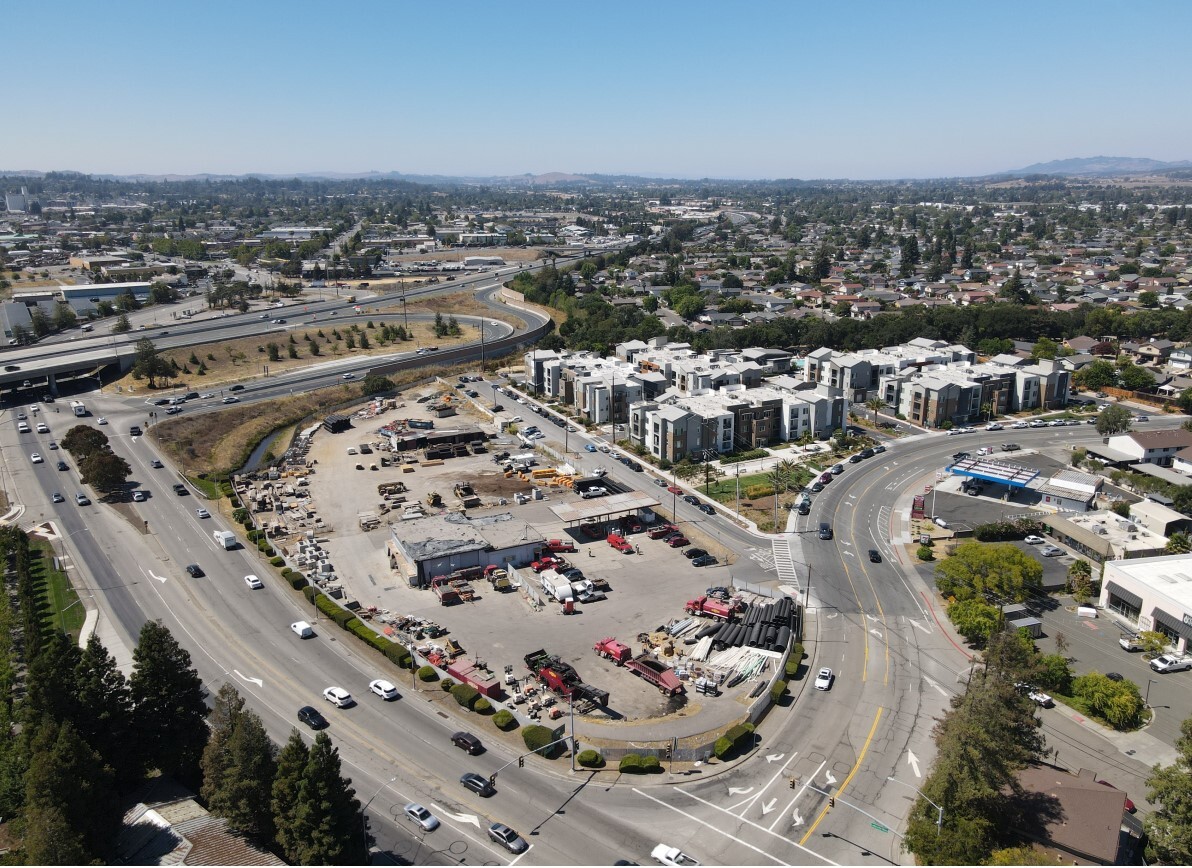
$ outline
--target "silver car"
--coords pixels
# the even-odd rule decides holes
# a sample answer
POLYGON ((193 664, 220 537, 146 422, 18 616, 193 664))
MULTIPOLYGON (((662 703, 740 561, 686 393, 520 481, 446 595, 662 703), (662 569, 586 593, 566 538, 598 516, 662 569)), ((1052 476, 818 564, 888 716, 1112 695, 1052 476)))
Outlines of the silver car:
POLYGON ((423 831, 429 832, 438 828, 441 822, 426 808, 420 804, 416 803, 411 803, 404 806, 404 812, 408 819, 420 826, 423 831))

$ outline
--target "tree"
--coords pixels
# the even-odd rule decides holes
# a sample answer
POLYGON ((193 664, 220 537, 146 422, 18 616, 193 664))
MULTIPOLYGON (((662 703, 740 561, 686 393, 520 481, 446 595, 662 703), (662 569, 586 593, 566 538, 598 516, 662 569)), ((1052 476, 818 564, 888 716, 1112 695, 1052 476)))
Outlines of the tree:
POLYGON ((1098 390, 1115 385, 1117 381, 1117 368, 1110 362, 1103 359, 1097 359, 1091 363, 1080 372, 1080 380, 1087 389, 1098 390))
POLYGON ((367 853, 362 837, 358 832, 362 827, 360 807, 350 780, 342 777, 339 755, 326 733, 319 732, 311 748, 299 785, 297 816, 301 837, 296 863, 306 865, 358 865, 367 863, 367 853))
POLYGON ((275 840, 287 861, 297 865, 302 844, 303 829, 299 818, 300 786, 309 755, 309 751, 301 735, 296 729, 292 729, 289 739, 278 754, 270 801, 275 831, 275 840))
POLYGON ((60 303, 55 306, 53 316, 53 322, 55 329, 60 331, 72 328, 77 324, 77 316, 69 304, 60 303))
POLYGON ((1055 359, 1058 352, 1058 344, 1054 341, 1045 337, 1040 337, 1036 342, 1032 348, 1032 359, 1055 359))
POLYGON ((947 613, 958 633, 971 643, 979 647, 985 645, 991 635, 1000 628, 1002 617, 1001 610, 979 598, 960 599, 948 606, 947 613))
POLYGON ((1092 712, 1106 719, 1115 729, 1129 729, 1139 725, 1144 709, 1143 700, 1136 684, 1127 680, 1114 680, 1099 672, 1093 672, 1076 678, 1072 682, 1072 695, 1085 701, 1092 712))
POLYGON ((114 770, 116 785, 126 791, 140 781, 143 771, 133 738, 132 722, 133 710, 131 695, 127 680, 101 641, 93 633, 78 660, 75 672, 78 707, 75 723, 81 737, 96 750, 106 765, 114 770))
POLYGON ((1150 391, 1155 385, 1155 376, 1145 368, 1132 364, 1125 367, 1119 371, 1119 378, 1123 388, 1135 391, 1150 391))
POLYGON ((170 379, 173 375, 173 367, 158 355, 156 347, 150 339, 142 338, 135 344, 135 355, 132 370, 134 377, 147 379, 149 388, 156 388, 155 378, 170 379))
POLYGON ((1186 531, 1174 531, 1169 537, 1165 547, 1165 553, 1170 554, 1186 554, 1192 551, 1192 537, 1186 531))
POLYGON ((135 667, 130 683, 139 742, 147 768, 154 768, 187 782, 197 780, 200 759, 208 737, 205 720, 207 713, 201 679, 192 667, 189 653, 179 645, 167 628, 154 621, 147 621, 143 627, 133 657, 135 667))
POLYGON ((60 446, 69 452, 79 462, 96 453, 110 450, 109 440, 104 432, 94 427, 86 425, 75 425, 69 429, 60 441, 60 446))
POLYGON ((1096 431, 1103 436, 1109 436, 1129 432, 1132 426, 1132 416, 1129 410, 1119 405, 1109 405, 1097 415, 1096 431))
POLYGON ((79 463, 82 484, 90 485, 107 494, 117 491, 122 488, 131 473, 131 467, 124 458, 112 452, 95 452, 79 463))
MULTIPOLYGON (((27 821, 32 818, 50 824, 51 828, 34 832, 45 842, 39 846, 52 849, 56 846, 49 840, 50 832, 59 829, 59 818, 78 834, 77 843, 72 842, 67 849, 80 849, 90 855, 80 863, 104 858, 111 849, 119 826, 120 808, 112 783, 112 771, 104 766, 101 758, 79 735, 71 723, 44 720, 33 735, 30 764, 25 776, 27 821)), ((32 864, 44 864, 31 857, 32 864)))
POLYGON ((122 312, 117 318, 112 327, 112 333, 126 333, 130 331, 132 327, 127 314, 122 312))
POLYGON ((26 807, 23 815, 25 830, 23 845, 23 854, 27 865, 86 865, 95 858, 87 849, 80 831, 66 817, 62 809, 55 805, 33 805, 26 807))
POLYGON ((212 813, 227 819, 231 829, 266 840, 272 840, 274 832, 273 817, 270 800, 276 768, 276 749, 266 734, 258 716, 250 710, 244 710, 244 703, 233 685, 226 684, 221 687, 211 714, 211 735, 202 757, 204 779, 202 793, 212 813))
POLYGON ((874 397, 866 401, 866 407, 873 412, 873 420, 876 425, 878 415, 885 406, 885 401, 880 398, 874 397))
POLYGON ((202 754, 200 762, 203 778, 200 794, 209 804, 222 785, 228 765, 228 743, 235 728, 236 722, 244 707, 244 700, 234 685, 225 682, 217 693, 208 718, 209 737, 202 754))
POLYGON ((1164 634, 1157 631, 1143 631, 1139 633, 1138 638, 1143 647, 1144 654, 1155 656, 1162 654, 1168 645, 1169 640, 1164 634))
POLYGON ((992 866, 1055 866, 1055 859, 1042 850, 1029 845, 1022 845, 994 850, 989 858, 982 864, 992 866))
POLYGON ((1148 790, 1147 799, 1155 808, 1145 821, 1147 832, 1147 863, 1152 864, 1157 862, 1167 864, 1192 864, 1192 717, 1181 723, 1181 735, 1176 741, 1176 760, 1171 766, 1156 766, 1146 783, 1148 790))
POLYGON ((1157 308, 1159 305, 1159 296, 1157 292, 1148 290, 1140 293, 1138 299, 1140 306, 1147 308, 1157 308))
POLYGON ((366 397, 393 391, 396 387, 394 383, 386 377, 370 374, 361 382, 361 394, 366 397))
POLYGON ((956 547, 953 554, 939 562, 936 568, 936 583, 942 595, 960 600, 978 597, 989 603, 1001 604, 1021 601, 1041 587, 1042 567, 1039 561, 1010 544, 989 544, 977 542, 966 542, 956 547))

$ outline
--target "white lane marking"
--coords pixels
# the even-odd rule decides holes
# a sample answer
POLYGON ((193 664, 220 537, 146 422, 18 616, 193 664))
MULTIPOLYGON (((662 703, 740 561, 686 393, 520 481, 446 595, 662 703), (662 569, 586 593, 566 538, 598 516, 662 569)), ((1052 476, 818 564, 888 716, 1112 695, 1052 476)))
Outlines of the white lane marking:
POLYGON ((943 696, 947 697, 949 694, 936 682, 926 675, 920 675, 926 682, 943 696))
POLYGON ((914 753, 908 750, 908 764, 911 766, 916 778, 921 778, 921 776, 918 764, 918 760, 914 753))
POLYGON ((795 809, 792 814, 792 826, 797 827, 802 825, 804 821, 800 813, 795 809))
POLYGON ((780 760, 784 758, 786 754, 770 754, 765 757, 768 763, 772 763, 780 760))
MULTIPOLYGON (((826 764, 826 760, 823 760, 807 782, 802 784, 798 791, 768 828, 768 831, 772 831, 775 825, 779 823, 788 812, 792 810, 798 801, 806 791, 811 781, 816 777, 826 764)), ((802 825, 803 819, 796 808, 792 815, 795 826, 802 825)))
POLYGON ((836 784, 837 780, 830 770, 824 772, 826 781, 828 785, 836 784))
POLYGON ((154 574, 151 570, 147 570, 150 577, 164 584, 168 579, 168 577, 160 576, 154 574))
POLYGON ((457 814, 447 811, 440 806, 432 802, 432 807, 434 811, 457 822, 465 823, 469 823, 478 828, 480 827, 479 819, 474 815, 470 814, 457 814))
POLYGON ((916 619, 908 618, 909 623, 920 630, 929 635, 931 635, 933 631, 930 628, 919 623, 916 619))
MULTIPOLYGON (((667 803, 634 787, 633 792, 715 832, 731 840, 748 848, 780 865, 788 864, 781 859, 742 839, 730 834, 713 824, 701 819, 690 813, 667 803)), ((818 858, 831 865, 838 864, 776 833, 769 833, 776 837, 818 858)), ((676 788, 675 791, 694 799, 717 810, 723 810, 708 802, 676 788)), ((759 829, 763 828, 749 821, 743 821, 759 829)))
POLYGON ((258 678, 246 676, 241 673, 237 670, 233 668, 232 673, 245 682, 253 683, 258 687, 263 687, 263 680, 258 678))
POLYGON ((730 787, 728 791, 729 795, 746 795, 752 792, 754 788, 752 787, 744 788, 730 787))
POLYGON ((771 812, 774 808, 774 804, 775 805, 779 799, 775 798, 767 802, 762 804, 762 815, 764 816, 771 812))

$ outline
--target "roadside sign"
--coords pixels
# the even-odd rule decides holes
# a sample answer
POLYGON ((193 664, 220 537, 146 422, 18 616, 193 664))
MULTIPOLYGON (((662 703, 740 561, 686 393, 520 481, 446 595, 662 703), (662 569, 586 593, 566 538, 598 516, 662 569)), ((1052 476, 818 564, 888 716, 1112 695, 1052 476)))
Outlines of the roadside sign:
POLYGON ((881 832, 886 833, 890 831, 888 827, 877 822, 871 822, 871 827, 881 832))

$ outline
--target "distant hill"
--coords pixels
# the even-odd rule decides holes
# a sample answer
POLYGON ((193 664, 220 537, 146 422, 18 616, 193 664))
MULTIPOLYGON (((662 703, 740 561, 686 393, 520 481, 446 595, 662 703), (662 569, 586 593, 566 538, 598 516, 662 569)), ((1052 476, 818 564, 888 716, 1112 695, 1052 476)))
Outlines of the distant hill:
POLYGON ((1098 156, 1083 158, 1072 158, 1035 164, 1019 169, 1003 173, 1013 175, 1102 175, 1149 174, 1179 169, 1192 168, 1192 161, 1165 162, 1147 158, 1115 157, 1098 156))

